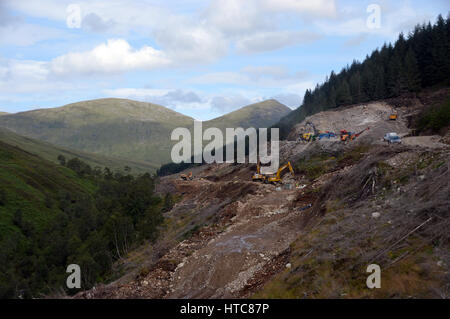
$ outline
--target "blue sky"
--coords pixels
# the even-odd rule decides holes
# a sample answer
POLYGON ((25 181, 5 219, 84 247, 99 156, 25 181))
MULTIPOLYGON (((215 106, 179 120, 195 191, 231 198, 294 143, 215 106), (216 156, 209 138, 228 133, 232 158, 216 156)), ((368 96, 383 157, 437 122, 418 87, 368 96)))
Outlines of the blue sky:
POLYGON ((418 23, 434 21, 438 14, 448 15, 449 7, 447 1, 342 1, 324 0, 312 1, 290 0, 152 0, 144 1, 107 0, 0 0, 0 111, 17 112, 38 108, 53 107, 83 100, 107 97, 119 97, 157 103, 200 120, 210 119, 249 104, 273 97, 292 108, 299 106, 305 90, 322 81, 331 70, 338 71, 354 59, 361 60, 374 49, 386 42, 394 41, 401 31, 408 32, 418 23))

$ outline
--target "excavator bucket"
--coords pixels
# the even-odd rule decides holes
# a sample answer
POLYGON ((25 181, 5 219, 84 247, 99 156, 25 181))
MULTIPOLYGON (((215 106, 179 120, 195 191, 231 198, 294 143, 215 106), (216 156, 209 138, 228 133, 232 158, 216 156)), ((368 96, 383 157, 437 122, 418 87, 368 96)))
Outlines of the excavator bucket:
POLYGON ((191 180, 193 179, 192 172, 189 172, 189 174, 180 174, 180 178, 183 180, 191 180))

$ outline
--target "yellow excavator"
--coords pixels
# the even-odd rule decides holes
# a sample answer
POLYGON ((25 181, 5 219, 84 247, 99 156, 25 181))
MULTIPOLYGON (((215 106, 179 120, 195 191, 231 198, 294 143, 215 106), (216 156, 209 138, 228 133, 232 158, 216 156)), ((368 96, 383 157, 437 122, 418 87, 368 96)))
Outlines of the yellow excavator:
POLYGON ((290 162, 286 162, 288 163, 284 165, 279 168, 275 176, 268 176, 267 178, 267 182, 270 183, 276 183, 281 182, 281 174, 285 169, 289 169, 290 173, 291 171, 292 176, 294 176, 294 171, 290 162))
POLYGON ((257 167, 257 172, 252 176, 252 180, 255 181, 262 181, 266 183, 276 183, 281 182, 281 174, 285 169, 289 169, 290 173, 291 172, 292 176, 294 176, 294 171, 290 162, 282 166, 277 170, 276 174, 267 175, 261 174, 260 169, 260 163, 258 160, 257 167))
POLYGON ((255 181, 265 181, 266 177, 265 175, 261 174, 260 169, 260 161, 258 161, 257 165, 257 169, 255 174, 252 176, 252 180, 255 181))
POLYGON ((306 142, 310 142, 312 138, 313 134, 314 133, 303 133, 301 136, 301 140, 305 141, 306 142))
POLYGON ((189 174, 180 174, 180 178, 183 180, 193 180, 193 176, 192 172, 187 173, 189 174))

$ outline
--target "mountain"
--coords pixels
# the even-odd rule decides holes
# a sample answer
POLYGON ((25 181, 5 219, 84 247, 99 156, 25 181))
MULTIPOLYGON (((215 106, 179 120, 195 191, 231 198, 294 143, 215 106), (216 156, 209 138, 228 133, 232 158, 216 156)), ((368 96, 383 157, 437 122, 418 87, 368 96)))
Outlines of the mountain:
POLYGON ((0 116, 5 115, 10 113, 4 112, 0 112, 0 116))
MULTIPOLYGON (((101 155, 123 158, 137 162, 142 161, 157 165, 170 162, 170 154, 172 147, 175 143, 170 140, 170 133, 177 127, 185 127, 192 129, 194 119, 159 105, 123 99, 109 98, 75 103, 56 108, 42 109, 5 115, 0 117, 0 127, 4 127, 18 134, 47 142, 59 146, 101 155)), ((269 100, 247 106, 224 116, 203 123, 208 127, 214 126, 222 129, 228 127, 267 127, 276 122, 289 112, 289 108, 274 100, 269 100)))
POLYGON ((279 121, 283 117, 290 113, 291 109, 277 101, 273 99, 272 99, 249 105, 220 117, 207 121, 203 123, 204 127, 216 127, 222 129, 224 129, 228 127, 233 128, 241 127, 246 128, 250 127, 261 128, 266 128, 279 121))
POLYGON ((135 161, 145 161, 160 164, 169 160, 171 147, 170 132, 177 127, 191 127, 193 119, 159 105, 122 99, 107 98, 76 103, 56 108, 42 109, 1 116, 0 125, 9 129, 21 135, 38 139, 57 145, 98 154, 121 157, 135 161))
POLYGON ((108 157, 103 155, 90 153, 66 148, 53 145, 49 143, 22 136, 4 128, 0 128, 0 141, 7 143, 13 146, 18 147, 28 152, 39 156, 54 163, 58 163, 58 156, 63 155, 68 160, 76 157, 80 159, 93 167, 107 167, 113 170, 123 170, 125 166, 131 167, 131 173, 137 173, 154 172, 158 167, 158 165, 142 161, 133 161, 120 158, 108 157))

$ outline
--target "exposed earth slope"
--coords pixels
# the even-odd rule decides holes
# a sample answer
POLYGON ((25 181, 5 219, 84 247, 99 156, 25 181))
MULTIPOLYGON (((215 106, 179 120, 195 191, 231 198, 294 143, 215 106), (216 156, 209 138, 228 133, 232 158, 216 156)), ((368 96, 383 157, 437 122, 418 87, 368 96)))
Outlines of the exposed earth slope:
POLYGON ((418 297, 433 298, 448 297, 450 255, 448 230, 450 201, 449 192, 450 147, 442 137, 437 136, 422 143, 423 137, 408 136, 409 143, 389 145, 382 142, 383 133, 394 131, 405 135, 409 133, 407 117, 418 109, 413 106, 408 109, 398 108, 399 120, 391 123, 386 117, 392 106, 385 103, 372 103, 317 114, 300 123, 291 134, 293 141, 280 141, 281 162, 291 161, 296 172, 294 178, 285 175, 281 186, 252 182, 251 177, 256 165, 213 164, 193 168, 193 181, 182 181, 177 174, 161 178, 159 193, 172 192, 181 197, 173 209, 166 214, 166 236, 156 246, 140 248, 116 267, 128 274, 111 284, 78 294, 78 298, 234 298, 254 296, 263 297, 303 298, 394 297, 401 298, 418 297), (356 130, 370 124, 370 129, 353 141, 345 144, 337 139, 324 139, 309 143, 298 140, 295 135, 308 126, 307 122, 315 124, 317 130, 356 130), (366 287, 367 264, 378 263, 382 270, 382 288, 371 290, 366 287))

